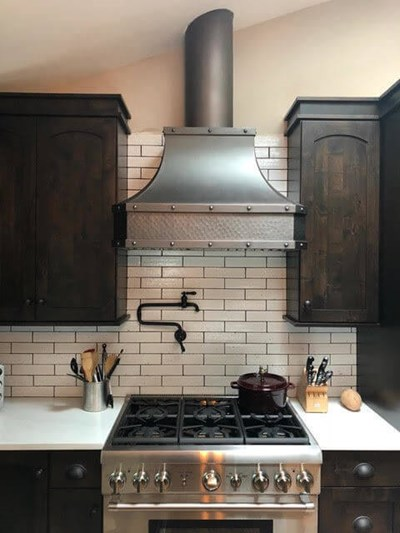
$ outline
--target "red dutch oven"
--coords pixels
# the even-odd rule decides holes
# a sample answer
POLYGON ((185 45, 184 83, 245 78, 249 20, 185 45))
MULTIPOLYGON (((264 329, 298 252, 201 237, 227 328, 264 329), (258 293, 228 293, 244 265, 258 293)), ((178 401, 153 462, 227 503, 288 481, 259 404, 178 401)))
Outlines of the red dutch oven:
POLYGON ((259 373, 250 373, 241 375, 237 380, 231 382, 231 387, 239 391, 238 401, 241 411, 258 414, 274 414, 279 412, 286 406, 287 400, 287 390, 295 388, 295 385, 287 381, 284 377, 274 374, 269 373, 260 367, 259 373))

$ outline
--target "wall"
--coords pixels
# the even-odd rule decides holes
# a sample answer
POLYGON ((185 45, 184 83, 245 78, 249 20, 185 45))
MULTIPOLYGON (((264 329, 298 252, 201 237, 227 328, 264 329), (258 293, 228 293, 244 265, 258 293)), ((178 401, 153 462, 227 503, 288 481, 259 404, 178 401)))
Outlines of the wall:
MULTIPOLYGON (((298 96, 378 96, 400 77, 400 33, 397 28, 400 17, 400 2, 393 0, 335 0, 239 31, 234 33, 234 125, 256 127, 259 134, 282 133, 284 126, 283 118, 294 99, 298 96)), ((132 126, 135 131, 150 130, 161 131, 162 126, 183 125, 183 66, 182 49, 92 77, 61 85, 56 80, 45 90, 75 92, 109 92, 122 93, 133 115, 132 126)), ((22 90, 31 90, 35 87, 26 87, 22 90)))
MULTIPOLYGON (((96 346, 99 351, 103 342, 107 342, 109 353, 125 349, 121 362, 112 380, 113 392, 116 396, 135 393, 162 394, 172 393, 199 394, 216 394, 233 393, 229 383, 243 373, 256 371, 259 365, 268 366, 270 372, 287 376, 296 384, 308 354, 315 355, 317 365, 324 355, 330 356, 330 366, 334 372, 330 396, 337 396, 342 389, 356 384, 356 333, 350 328, 295 328, 282 320, 285 307, 285 257, 283 252, 245 251, 149 251, 129 251, 128 286, 128 308, 132 318, 119 327, 0 327, 0 361, 6 365, 6 396, 82 396, 82 385, 67 375, 71 358, 82 351, 96 346), (182 354, 171 329, 138 325, 135 313, 140 302, 165 300, 178 301, 182 290, 196 290, 198 295, 190 298, 199 305, 201 311, 170 309, 144 311, 144 319, 180 320, 187 333, 186 352, 182 354)), ((142 188, 154 174, 163 151, 161 134, 134 134, 129 139, 128 178, 123 184, 125 197, 142 188)), ((266 178, 281 192, 286 193, 286 141, 282 134, 256 137, 258 162, 266 178)))

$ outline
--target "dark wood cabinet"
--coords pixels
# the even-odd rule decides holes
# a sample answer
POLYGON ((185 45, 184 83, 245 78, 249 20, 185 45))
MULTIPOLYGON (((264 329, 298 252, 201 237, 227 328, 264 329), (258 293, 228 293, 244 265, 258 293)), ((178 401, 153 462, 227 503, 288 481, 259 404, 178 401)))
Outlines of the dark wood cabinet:
POLYGON ((102 529, 102 506, 101 481, 100 452, 86 451, 79 452, 51 452, 50 457, 49 509, 48 525, 50 533, 100 533, 102 529))
POLYGON ((0 456, 0 469, 2 482, 0 486, 0 530, 9 533, 47 533, 48 483, 48 455, 44 452, 15 452, 1 451, 0 456))
POLYGON ((289 253, 287 257, 287 318, 297 324, 325 325, 329 324, 336 325, 378 322, 379 191, 379 124, 374 101, 320 100, 310 101, 299 99, 288 115, 288 194, 290 198, 303 204, 307 208, 306 223, 307 250, 289 253))
POLYGON ((335 533, 339 531, 344 533, 365 532, 400 533, 400 484, 398 476, 400 457, 400 452, 341 452, 324 452, 321 481, 321 492, 319 500, 319 531, 326 533, 335 533))
POLYGON ((26 451, 12 452, 3 450, 0 454, 0 467, 2 483, 0 490, 0 530, 9 533, 77 533, 102 533, 102 507, 100 451, 62 451, 46 452, 26 451))
POLYGON ((124 120, 130 116, 119 96, 104 95, 22 95, 0 94, 0 323, 117 323, 126 318, 126 296, 123 291, 127 252, 117 251, 112 247, 113 231, 112 205, 118 200, 118 178, 126 175, 127 135, 129 131, 124 120))

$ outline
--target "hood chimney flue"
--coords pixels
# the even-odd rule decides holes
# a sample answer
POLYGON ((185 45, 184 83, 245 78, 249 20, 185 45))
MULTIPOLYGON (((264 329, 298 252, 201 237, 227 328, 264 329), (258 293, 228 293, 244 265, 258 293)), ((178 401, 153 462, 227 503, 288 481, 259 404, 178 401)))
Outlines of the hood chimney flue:
POLYGON ((204 14, 195 19, 188 27, 185 34, 185 125, 189 127, 233 127, 233 13, 226 9, 219 9, 204 14))

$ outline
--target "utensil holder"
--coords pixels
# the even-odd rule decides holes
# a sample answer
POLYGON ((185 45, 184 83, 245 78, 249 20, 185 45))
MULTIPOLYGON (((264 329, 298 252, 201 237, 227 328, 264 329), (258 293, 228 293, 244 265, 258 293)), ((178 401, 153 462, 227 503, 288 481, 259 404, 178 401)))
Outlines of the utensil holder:
POLYGON ((319 386, 307 384, 307 378, 306 371, 305 368, 298 387, 298 399, 306 412, 315 413, 326 413, 328 410, 328 385, 319 385, 319 386))
POLYGON ((106 409, 106 394, 105 383, 102 381, 98 382, 84 382, 83 399, 83 410, 91 412, 97 412, 102 411, 106 409))

